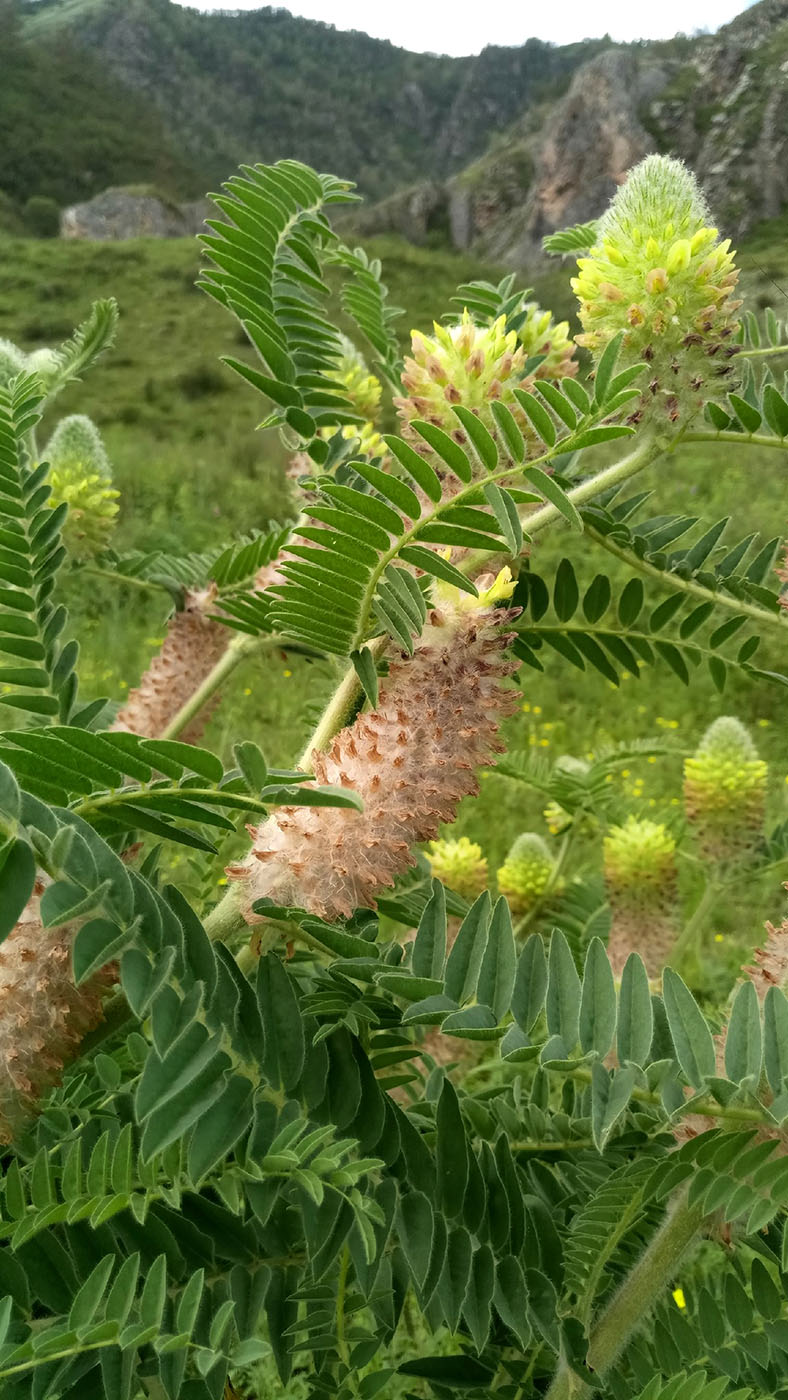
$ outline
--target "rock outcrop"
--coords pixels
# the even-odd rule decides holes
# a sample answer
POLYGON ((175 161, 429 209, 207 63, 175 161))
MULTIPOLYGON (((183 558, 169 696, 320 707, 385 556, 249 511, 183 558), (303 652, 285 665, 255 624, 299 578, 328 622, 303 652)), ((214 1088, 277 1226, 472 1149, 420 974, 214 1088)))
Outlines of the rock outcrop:
POLYGON ((132 188, 111 188, 84 203, 73 205, 63 210, 61 216, 61 236, 70 239, 83 239, 101 241, 145 237, 169 238, 187 236, 198 232, 209 212, 208 202, 202 200, 178 205, 154 191, 142 191, 132 188))
POLYGON ((530 108, 506 134, 497 136, 487 154, 442 184, 416 186, 365 212, 365 232, 393 229, 422 242, 432 226, 445 228, 453 245, 513 267, 532 266, 541 256, 541 237, 555 229, 594 218, 602 212, 629 167, 653 150, 683 157, 699 176, 717 218, 737 238, 761 220, 777 216, 788 204, 788 0, 761 0, 715 35, 611 48, 593 57, 576 71, 565 97, 530 108), (421 212, 429 206, 427 224, 421 212))

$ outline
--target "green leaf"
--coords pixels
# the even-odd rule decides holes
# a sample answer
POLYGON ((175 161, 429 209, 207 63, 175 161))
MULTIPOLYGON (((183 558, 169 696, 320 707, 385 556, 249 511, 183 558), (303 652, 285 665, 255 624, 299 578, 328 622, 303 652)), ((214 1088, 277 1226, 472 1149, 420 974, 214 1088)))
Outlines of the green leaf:
POLYGON ((554 587, 553 606, 559 621, 566 622, 572 619, 577 609, 579 601, 579 589, 574 569, 569 559, 563 557, 557 568, 554 587))
POLYGON ((258 745, 251 741, 244 741, 234 745, 233 751, 234 757, 250 793, 257 797, 266 785, 268 778, 268 767, 263 754, 258 745))
POLYGON ((488 1244, 482 1244, 474 1253, 471 1266, 471 1273, 462 1307, 463 1315, 473 1338, 477 1352, 481 1353, 487 1341, 490 1327, 492 1301, 495 1285, 495 1264, 493 1254, 488 1244))
POLYGON ((414 418, 410 425, 427 443, 463 484, 468 484, 472 479, 473 474, 471 465, 465 452, 444 430, 430 423, 414 418))
POLYGON ((445 893, 441 882, 435 879, 432 882, 432 894, 425 907, 418 928, 412 951, 411 965, 414 977, 439 979, 443 971, 446 948, 446 908, 445 893))
POLYGON ((270 1082, 289 1091, 297 1084, 303 1068, 306 1052, 302 1019, 292 981, 279 958, 272 952, 261 957, 258 964, 256 987, 257 1000, 264 1033, 264 1070, 270 1082))
POLYGON ((653 1036, 653 1010, 647 971, 640 956, 634 952, 629 955, 623 971, 619 999, 617 1030, 617 1048, 619 1062, 623 1065, 631 1063, 641 1066, 647 1063, 653 1036))
POLYGON ((690 1084, 697 1089, 704 1087, 706 1080, 715 1075, 716 1058, 713 1038, 703 1015, 689 989, 678 974, 671 967, 666 967, 663 976, 663 999, 670 1029, 679 1063, 690 1084))
MULTIPOLYGON (((510 1008, 516 972, 516 952, 510 912, 506 901, 502 896, 495 905, 490 923, 487 942, 480 969, 476 994, 480 1003, 491 1008, 496 1020, 499 1024, 510 1008)), ((451 1024, 457 1024, 454 1017, 451 1024)))
POLYGON ((549 503, 553 505, 574 530, 579 533, 583 532, 583 522, 577 510, 566 494, 553 478, 549 476, 540 467, 535 466, 524 469, 523 475, 539 492, 549 503))
POLYGON ((18 837, 6 847, 5 855, 0 848, 0 934, 0 943, 11 933, 33 892, 36 876, 36 865, 33 853, 26 841, 18 837))
POLYGON ((429 1268, 435 1222, 432 1207, 428 1199, 422 1192, 409 1190, 400 1200, 395 1217, 396 1229, 409 1266, 419 1289, 423 1286, 429 1268))
POLYGON ((491 902, 489 893, 485 890, 475 901, 462 923, 447 960, 444 981, 445 994, 461 1006, 475 996, 479 973, 486 946, 487 932, 491 915, 491 902))
POLYGON ((636 1079, 637 1071, 631 1066, 615 1071, 607 1071, 598 1059, 592 1066, 591 1097, 591 1112, 592 1132, 595 1144, 600 1152, 604 1150, 610 1135, 617 1121, 628 1105, 636 1079))
POLYGON ((548 982, 546 1000, 547 1027, 550 1034, 561 1038, 567 1053, 571 1052, 578 1040, 581 986, 569 945, 561 929, 554 929, 551 936, 548 963, 548 982))
POLYGON ((212 1103, 209 1112, 198 1122, 193 1130, 188 1155, 188 1173, 193 1182, 198 1182, 225 1157, 251 1123, 253 1108, 251 1083, 246 1079, 233 1075, 228 1080, 220 1094, 212 1103))
POLYGON ((454 1333, 458 1328, 462 1305, 469 1282, 473 1253, 471 1237, 465 1227, 459 1226, 449 1231, 446 1253, 442 1272, 437 1287, 437 1294, 446 1324, 450 1332, 454 1333))
POLYGON ((604 946, 598 938, 593 938, 588 947, 583 978, 579 1022, 579 1036, 581 1048, 584 1053, 594 1052, 603 1059, 613 1043, 616 1026, 616 995, 612 971, 604 946))
POLYGON ((526 941, 519 958, 513 991, 511 1009, 516 1023, 526 1035, 530 1031, 541 1013, 544 1005, 548 979, 548 972, 543 940, 540 934, 531 934, 526 941))
POLYGON ((148 1271, 139 1306, 139 1315, 140 1323, 147 1327, 159 1328, 165 1304, 167 1279, 166 1268, 166 1256, 162 1253, 156 1259, 148 1271))
POLYGON ((607 400, 609 387, 614 374, 624 335, 624 331, 620 331, 611 338, 604 350, 596 366, 594 381, 594 401, 601 408, 607 400))
POLYGON ((378 699, 378 677, 376 664, 369 647, 366 646, 351 653, 351 660, 365 695, 373 707, 377 707, 378 699))
POLYGON ((526 1294, 525 1278, 519 1260, 510 1254, 498 1261, 496 1267, 496 1280, 493 1298, 495 1308, 504 1324, 513 1334, 521 1349, 525 1350, 530 1344, 532 1337, 525 1304, 526 1294))
POLYGON ((104 1294, 114 1263, 114 1255, 108 1254, 94 1268, 75 1296, 68 1315, 68 1328, 75 1330, 86 1327, 92 1322, 104 1294))
POLYGON ((461 1214, 469 1172, 468 1147, 456 1090, 447 1078, 443 1084, 438 1102, 436 1116, 437 1141, 436 1152, 436 1164, 442 1209, 449 1220, 461 1214))
POLYGON ((442 1388, 450 1390, 457 1389, 461 1391, 477 1389, 484 1389, 488 1391, 494 1376, 494 1372, 477 1360, 464 1353, 455 1355, 429 1356, 404 1362, 398 1368, 399 1374, 421 1378, 442 1388))
POLYGON ((502 536, 506 543, 510 554, 518 556, 523 546, 523 532, 516 506, 509 493, 503 490, 495 482, 487 482, 483 488, 485 497, 494 514, 502 536))
POLYGON ((764 1048, 764 1064, 769 1085, 775 1094, 781 1094, 788 1079, 788 1000, 780 987, 773 986, 768 989, 764 1002, 764 1022, 763 1026, 764 1048))
MULTIPOLYGON (((455 406, 453 411, 466 431, 471 442, 476 451, 483 466, 490 472, 494 471, 498 464, 498 452, 494 440, 482 422, 471 410, 464 406, 455 406)), ((472 480, 469 474, 468 481, 472 480)))
POLYGON ((759 1001, 752 981, 744 980, 737 990, 731 1010, 725 1042, 725 1067, 727 1076, 736 1084, 750 1077, 756 1082, 760 1079, 762 1056, 762 1038, 759 1001))
POLYGON ((538 437, 550 448, 555 444, 557 434, 554 422, 542 404, 530 392, 520 389, 515 389, 514 394, 526 414, 538 437))

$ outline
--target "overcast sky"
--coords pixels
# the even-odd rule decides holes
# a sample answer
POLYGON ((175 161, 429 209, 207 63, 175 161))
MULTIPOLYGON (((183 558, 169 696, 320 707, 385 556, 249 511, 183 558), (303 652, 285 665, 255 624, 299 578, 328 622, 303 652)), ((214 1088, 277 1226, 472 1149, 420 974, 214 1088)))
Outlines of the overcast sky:
MULTIPOLYGON (((477 53, 487 44, 520 45, 530 36, 561 43, 610 33, 615 39, 666 38, 678 32, 692 33, 700 29, 714 30, 747 7, 747 0, 662 0, 657 4, 640 4, 627 0, 604 0, 593 7, 576 0, 530 6, 519 0, 411 0, 295 0, 280 7, 299 15, 332 23, 341 29, 357 29, 412 50, 461 54, 477 53)), ((224 4, 208 0, 187 0, 191 7, 206 10, 260 8, 259 0, 225 0, 224 4)))

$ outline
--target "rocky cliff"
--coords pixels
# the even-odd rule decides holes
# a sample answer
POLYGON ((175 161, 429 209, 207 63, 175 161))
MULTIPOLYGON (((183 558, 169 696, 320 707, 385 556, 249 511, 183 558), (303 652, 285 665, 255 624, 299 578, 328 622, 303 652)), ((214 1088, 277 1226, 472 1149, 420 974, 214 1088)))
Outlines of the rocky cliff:
POLYGON ((446 228, 453 244, 513 266, 531 265, 539 256, 543 234, 561 227, 599 215, 628 168, 651 150, 682 156, 699 175, 717 219, 739 237, 759 221, 779 214, 788 204, 788 0, 762 0, 716 34, 667 44, 632 45, 606 50, 580 67, 562 99, 532 107, 480 160, 444 182, 413 188, 364 214, 362 226, 368 233, 390 227, 422 242, 434 228, 446 228))

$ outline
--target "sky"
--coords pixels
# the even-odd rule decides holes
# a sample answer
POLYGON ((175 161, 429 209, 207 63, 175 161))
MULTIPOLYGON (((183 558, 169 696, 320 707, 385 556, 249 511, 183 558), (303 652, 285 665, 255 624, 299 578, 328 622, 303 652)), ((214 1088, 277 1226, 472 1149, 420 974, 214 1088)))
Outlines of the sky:
MULTIPOLYGON (((392 0, 291 0, 281 6, 294 14, 331 23, 340 29, 357 29, 409 49, 459 55, 477 53, 486 45, 519 45, 532 36, 562 44, 607 33, 617 40, 672 37, 676 32, 692 33, 698 30, 714 30, 747 7, 747 0, 662 0, 657 4, 633 4, 631 0, 603 0, 592 7, 580 0, 561 0, 556 4, 529 5, 520 0, 392 0)), ((176 0, 202 10, 260 8, 260 0, 176 0)))

